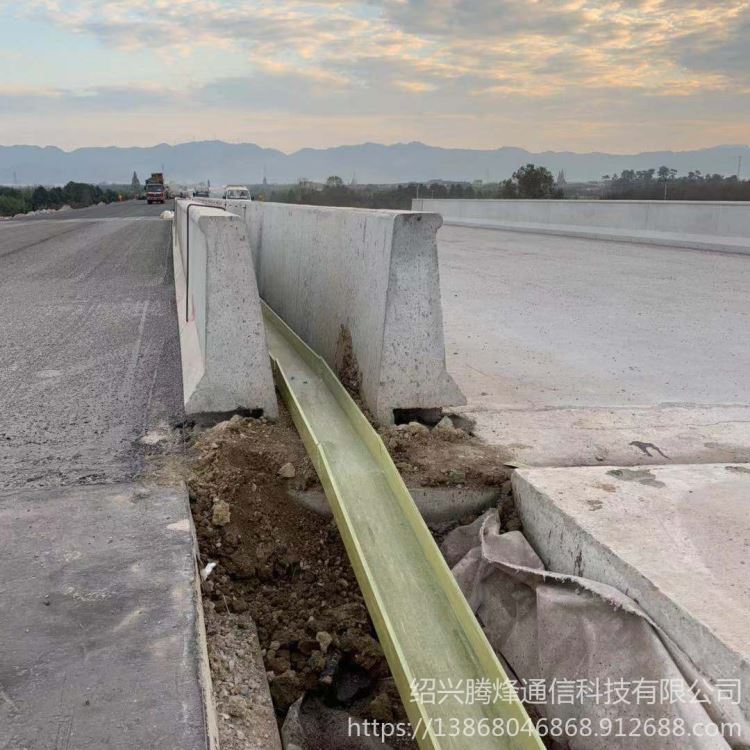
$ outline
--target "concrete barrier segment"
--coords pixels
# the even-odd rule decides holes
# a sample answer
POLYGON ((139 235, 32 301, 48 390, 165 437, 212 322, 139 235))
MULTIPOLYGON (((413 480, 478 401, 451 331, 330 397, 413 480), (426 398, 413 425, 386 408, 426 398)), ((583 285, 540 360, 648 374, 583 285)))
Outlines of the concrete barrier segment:
POLYGON ((278 412, 256 278, 250 255, 245 224, 240 218, 223 210, 179 200, 175 202, 174 241, 173 253, 177 307, 180 335, 185 410, 188 416, 225 415, 231 413, 261 413, 273 419, 278 412))
POLYGON ((750 205, 745 202, 561 200, 425 199, 417 199, 412 202, 413 210, 438 212, 447 224, 586 238, 611 241, 620 241, 743 254, 750 254, 750 205))
POLYGON ((261 296, 308 345, 321 355, 345 383, 359 392, 366 407, 381 424, 393 423, 396 410, 432 410, 466 403, 464 397, 446 370, 436 235, 442 220, 435 214, 245 202, 239 207, 230 202, 226 208, 245 218, 261 296))

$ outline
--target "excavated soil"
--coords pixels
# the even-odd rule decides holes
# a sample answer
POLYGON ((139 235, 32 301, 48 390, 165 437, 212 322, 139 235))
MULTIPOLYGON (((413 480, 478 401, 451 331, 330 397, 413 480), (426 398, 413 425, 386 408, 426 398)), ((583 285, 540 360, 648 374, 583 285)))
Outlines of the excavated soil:
MULTIPOLYGON (((256 725, 247 685, 263 679, 252 662, 251 633, 254 622, 278 721, 282 721, 290 706, 304 693, 358 717, 383 721, 406 721, 406 717, 334 521, 292 502, 287 492, 318 486, 316 474, 289 415, 283 408, 278 422, 236 417, 213 428, 193 431, 189 449, 189 490, 203 565, 217 563, 203 584, 209 646, 223 747, 233 750, 250 747, 245 741, 256 725)), ((495 485, 509 492, 508 471, 502 467, 503 457, 461 431, 447 427, 431 429, 415 424, 380 431, 404 477, 428 485, 495 485)), ((466 518, 434 530, 438 538, 466 518)))
POLYGON ((404 480, 411 486, 464 486, 476 488, 491 486, 499 487, 509 479, 511 470, 503 465, 511 458, 510 454, 486 444, 462 430, 451 427, 447 421, 431 429, 417 422, 381 429, 380 434, 404 480))
MULTIPOLYGON (((287 488, 303 489, 315 482, 315 473, 288 414, 283 413, 277 423, 238 417, 198 434, 193 441, 189 488, 203 564, 218 563, 203 585, 209 624, 209 650, 215 654, 223 649, 211 646, 218 637, 225 643, 236 642, 236 630, 250 627, 247 616, 255 623, 275 709, 280 720, 303 692, 318 695, 329 705, 344 707, 356 716, 384 721, 405 721, 405 715, 352 570, 334 522, 297 505, 287 497, 287 488)), ((212 659, 219 715, 235 728, 224 727, 223 734, 231 737, 231 749, 243 747, 236 725, 245 717, 232 710, 243 688, 230 682, 225 657, 212 659)), ((249 726, 239 732, 248 736, 249 726)))

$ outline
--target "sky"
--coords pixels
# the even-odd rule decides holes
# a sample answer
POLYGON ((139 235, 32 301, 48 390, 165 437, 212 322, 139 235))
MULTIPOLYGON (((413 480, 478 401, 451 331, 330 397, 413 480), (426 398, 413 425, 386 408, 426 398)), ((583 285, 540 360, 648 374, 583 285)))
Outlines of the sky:
POLYGON ((210 139, 253 143, 286 151, 371 141, 385 143, 420 141, 438 146, 487 148, 518 146, 533 150, 605 151, 618 153, 750 143, 750 0, 262 0, 0 0, 0 144, 56 145, 66 149, 97 145, 148 145, 210 139))

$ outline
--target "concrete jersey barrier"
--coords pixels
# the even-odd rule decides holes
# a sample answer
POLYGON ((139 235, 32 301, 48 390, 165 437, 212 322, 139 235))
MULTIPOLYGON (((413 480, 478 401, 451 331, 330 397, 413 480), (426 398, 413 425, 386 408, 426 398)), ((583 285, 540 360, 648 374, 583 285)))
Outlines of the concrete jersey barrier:
POLYGON ((438 215, 406 212, 321 207, 243 201, 226 203, 228 209, 245 218, 253 254, 260 293, 273 310, 346 381, 358 386, 364 403, 378 421, 385 424, 394 422, 394 410, 425 410, 466 403, 463 396, 446 369, 436 236, 442 222, 438 215))
POLYGON ((750 202, 559 200, 417 199, 412 202, 413 210, 440 212, 447 224, 451 224, 614 240, 743 253, 750 253, 750 202))
POLYGON ((184 403, 187 415, 216 415, 234 412, 261 412, 270 417, 277 417, 277 406, 254 268, 250 256, 245 224, 239 217, 220 209, 197 204, 179 199, 175 204, 173 256, 182 363, 184 403))

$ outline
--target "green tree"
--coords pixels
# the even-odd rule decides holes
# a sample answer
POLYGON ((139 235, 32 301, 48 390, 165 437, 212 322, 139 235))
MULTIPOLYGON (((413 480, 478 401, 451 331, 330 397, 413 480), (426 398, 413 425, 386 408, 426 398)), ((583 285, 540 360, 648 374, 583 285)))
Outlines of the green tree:
POLYGON ((50 207, 58 208, 64 205, 65 201, 64 191, 61 187, 57 186, 48 190, 49 202, 50 207))
POLYGON ((99 201, 102 197, 102 190, 96 186, 84 183, 73 182, 71 181, 64 186, 63 191, 66 203, 70 204, 72 207, 77 208, 89 206, 99 201))
POLYGON ((11 216, 20 213, 24 213, 29 210, 30 206, 24 199, 23 195, 17 190, 10 188, 6 188, 0 187, 0 216, 11 216))
MULTIPOLYGON (((660 166, 657 173, 659 181, 663 182, 674 179, 676 177, 677 171, 666 166, 660 166)), ((650 171, 653 172, 653 170, 650 171)))
POLYGON ((444 184, 437 182, 429 184, 428 189, 429 196, 432 198, 443 199, 448 197, 448 188, 444 184))
POLYGON ((32 210, 39 210, 39 209, 51 207, 50 195, 46 188, 40 185, 33 190, 31 197, 31 204, 32 210))
POLYGON ((518 197, 518 190, 516 184, 512 179, 508 178, 501 183, 499 187, 498 197, 505 199, 513 199, 518 197))
POLYGON ((518 195, 519 198, 530 198, 534 199, 545 198, 553 198, 560 197, 561 192, 555 186, 555 179, 551 172, 545 167, 538 167, 530 163, 519 168, 513 175, 513 179, 517 185, 518 195))

